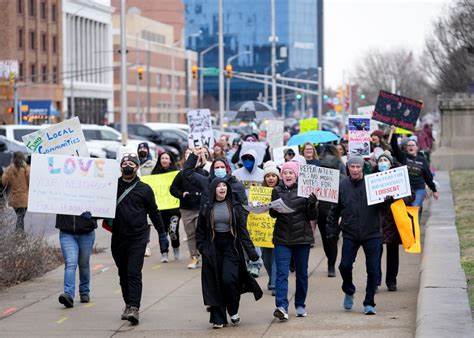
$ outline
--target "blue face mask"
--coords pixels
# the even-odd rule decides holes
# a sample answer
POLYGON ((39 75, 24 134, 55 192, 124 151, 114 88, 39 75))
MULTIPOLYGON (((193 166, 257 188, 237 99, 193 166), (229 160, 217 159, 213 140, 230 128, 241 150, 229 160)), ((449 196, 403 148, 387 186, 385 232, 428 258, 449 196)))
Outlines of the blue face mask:
POLYGON ((243 164, 244 168, 248 170, 250 172, 252 171, 254 167, 255 161, 250 159, 245 159, 247 160, 243 160, 243 164))
POLYGON ((380 172, 386 171, 390 169, 390 163, 388 162, 382 162, 378 163, 378 168, 380 172))
POLYGON ((215 176, 219 178, 223 178, 226 177, 227 173, 225 168, 218 168, 214 170, 214 172, 215 176))

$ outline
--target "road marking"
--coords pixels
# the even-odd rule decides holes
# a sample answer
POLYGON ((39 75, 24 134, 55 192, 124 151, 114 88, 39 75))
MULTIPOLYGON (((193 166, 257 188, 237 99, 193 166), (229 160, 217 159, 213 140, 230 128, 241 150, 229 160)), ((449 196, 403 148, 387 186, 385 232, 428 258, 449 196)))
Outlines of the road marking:
POLYGON ((61 324, 69 318, 65 316, 62 317, 62 318, 56 321, 57 324, 61 324))
POLYGON ((96 305, 94 304, 96 303, 89 303, 83 306, 86 308, 90 308, 96 305))
POLYGON ((161 264, 156 264, 158 265, 154 265, 152 268, 152 270, 156 270, 160 268, 161 268, 161 264))
POLYGON ((16 312, 17 308, 15 307, 9 307, 11 308, 7 308, 5 311, 4 310, 2 314, 5 316, 7 316, 15 312, 16 312))
POLYGON ((104 265, 102 264, 97 264, 93 267, 93 271, 94 271, 104 268, 104 265))

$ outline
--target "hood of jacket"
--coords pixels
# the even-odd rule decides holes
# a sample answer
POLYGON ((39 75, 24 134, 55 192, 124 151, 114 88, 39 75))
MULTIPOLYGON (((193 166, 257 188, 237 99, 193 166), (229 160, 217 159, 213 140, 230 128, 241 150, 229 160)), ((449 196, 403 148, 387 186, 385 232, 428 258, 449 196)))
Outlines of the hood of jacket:
POLYGON ((209 198, 208 202, 210 207, 211 207, 215 204, 216 200, 216 190, 217 186, 221 183, 225 183, 227 187, 227 193, 225 199, 226 201, 229 200, 232 202, 232 189, 230 184, 226 178, 220 178, 216 177, 211 181, 209 191, 209 198))
POLYGON ((337 157, 333 155, 328 154, 321 159, 320 160, 320 166, 322 167, 339 170, 341 161, 337 157))

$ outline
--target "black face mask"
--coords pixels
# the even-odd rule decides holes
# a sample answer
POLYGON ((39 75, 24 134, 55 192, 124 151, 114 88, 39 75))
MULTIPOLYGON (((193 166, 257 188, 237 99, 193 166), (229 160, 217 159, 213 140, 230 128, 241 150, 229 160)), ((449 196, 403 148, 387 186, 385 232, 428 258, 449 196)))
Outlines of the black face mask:
POLYGON ((138 153, 139 157, 144 158, 148 156, 148 153, 145 151, 141 151, 139 152, 138 153))
POLYGON ((128 176, 129 176, 133 175, 134 171, 135 168, 130 166, 124 166, 126 167, 122 167, 122 169, 123 175, 128 176))

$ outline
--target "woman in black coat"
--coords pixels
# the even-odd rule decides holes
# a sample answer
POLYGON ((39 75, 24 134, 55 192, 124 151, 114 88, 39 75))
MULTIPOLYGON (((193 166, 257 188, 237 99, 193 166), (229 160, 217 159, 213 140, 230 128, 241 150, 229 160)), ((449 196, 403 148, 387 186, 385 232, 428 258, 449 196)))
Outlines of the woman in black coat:
POLYGON ((243 210, 241 204, 233 200, 231 187, 226 179, 214 178, 209 189, 210 194, 208 200, 202 208, 199 216, 196 237, 197 247, 202 257, 202 288, 204 304, 209 307, 210 315, 210 322, 214 328, 220 328, 227 324, 226 309, 231 319, 232 324, 236 325, 241 321, 238 314, 240 295, 247 292, 252 292, 256 300, 260 299, 263 293, 258 284, 248 273, 244 256, 244 249, 251 260, 255 261, 259 259, 245 225, 243 218, 243 210))

